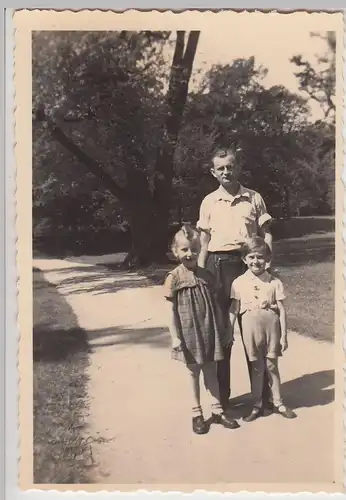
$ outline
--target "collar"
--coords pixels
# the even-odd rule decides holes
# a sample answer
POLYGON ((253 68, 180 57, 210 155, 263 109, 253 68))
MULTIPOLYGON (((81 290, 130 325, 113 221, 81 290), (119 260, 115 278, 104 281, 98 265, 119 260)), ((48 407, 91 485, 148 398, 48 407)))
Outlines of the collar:
POLYGON ((229 201, 233 202, 235 199, 240 198, 244 196, 250 198, 250 194, 249 190, 244 187, 243 187, 240 183, 238 192, 233 196, 230 194, 221 186, 216 190, 217 200, 228 201, 229 201))
POLYGON ((249 269, 245 272, 245 274, 250 281, 254 281, 258 280, 264 282, 269 283, 271 279, 271 275, 266 271, 259 276, 254 275, 249 269))

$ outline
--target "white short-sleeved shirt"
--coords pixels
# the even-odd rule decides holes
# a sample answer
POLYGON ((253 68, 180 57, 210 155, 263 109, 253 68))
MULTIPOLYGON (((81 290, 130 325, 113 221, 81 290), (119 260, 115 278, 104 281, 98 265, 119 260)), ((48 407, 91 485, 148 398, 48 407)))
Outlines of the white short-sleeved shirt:
POLYGON ((265 203, 260 194, 255 191, 246 188, 240 185, 238 193, 234 196, 231 195, 221 186, 215 191, 206 196, 201 204, 199 219, 197 223, 197 227, 209 233, 210 239, 208 250, 212 252, 233 250, 238 249, 242 246, 247 239, 258 235, 258 229, 265 223, 272 220, 272 217, 268 214, 265 203))
POLYGON ((266 271, 259 276, 255 276, 249 269, 245 273, 234 280, 231 287, 231 299, 236 299, 240 301, 240 313, 250 310, 261 308, 274 308, 277 306, 277 302, 285 299, 285 296, 283 284, 278 278, 272 276, 266 271))

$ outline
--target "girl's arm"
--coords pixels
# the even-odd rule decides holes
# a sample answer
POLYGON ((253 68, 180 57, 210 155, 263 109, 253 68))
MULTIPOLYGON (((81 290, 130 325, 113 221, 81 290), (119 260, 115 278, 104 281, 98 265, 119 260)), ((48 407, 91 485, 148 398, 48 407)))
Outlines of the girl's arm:
POLYGON ((280 321, 281 333, 281 343, 282 351, 284 351, 288 348, 287 335, 287 320, 286 311, 282 300, 278 300, 277 303, 278 308, 279 312, 280 321))
POLYGON ((200 237, 201 249, 198 260, 198 265, 203 268, 207 265, 206 264, 208 253, 208 247, 210 239, 210 235, 207 231, 201 230, 200 237))
POLYGON ((179 339, 178 332, 179 328, 175 309, 175 305, 174 300, 166 300, 166 304, 167 326, 168 326, 171 338, 172 346, 173 349, 179 349, 181 345, 181 340, 179 339))

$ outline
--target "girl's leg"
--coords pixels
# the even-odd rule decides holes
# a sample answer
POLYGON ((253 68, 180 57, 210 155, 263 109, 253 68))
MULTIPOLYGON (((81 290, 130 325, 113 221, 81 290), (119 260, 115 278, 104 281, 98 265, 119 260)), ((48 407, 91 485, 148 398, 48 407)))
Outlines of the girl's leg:
POLYGON ((205 363, 203 366, 202 364, 202 369, 204 380, 205 387, 209 394, 211 402, 211 407, 212 413, 217 414, 221 414, 223 411, 222 406, 220 400, 220 393, 218 380, 217 375, 217 366, 216 362, 205 363))
POLYGON ((187 366, 190 376, 192 403, 192 411, 193 417, 202 416, 202 411, 200 397, 200 378, 201 366, 196 364, 188 364, 187 366))

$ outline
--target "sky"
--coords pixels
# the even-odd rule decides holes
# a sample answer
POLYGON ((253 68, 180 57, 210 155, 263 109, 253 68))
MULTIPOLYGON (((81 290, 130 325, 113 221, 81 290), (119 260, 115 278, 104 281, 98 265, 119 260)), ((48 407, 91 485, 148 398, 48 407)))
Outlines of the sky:
MULTIPOLYGON (((324 35, 328 27, 319 24, 313 25, 302 22, 267 22, 266 18, 259 23, 249 23, 249 18, 238 18, 237 22, 229 23, 227 19, 220 17, 216 26, 212 24, 203 26, 194 63, 194 73, 200 69, 206 71, 214 64, 228 64, 238 58, 247 58, 251 56, 255 56, 256 65, 260 65, 268 69, 268 74, 262 82, 266 86, 282 84, 291 91, 299 93, 298 80, 293 73, 298 70, 294 64, 290 63, 290 58, 295 55, 300 54, 314 66, 318 67, 316 56, 321 56, 326 53, 327 45, 325 41, 317 37, 311 37, 311 31, 317 31, 324 35)), ((323 118, 323 113, 319 104, 310 99, 309 103, 313 119, 323 118)), ((306 93, 300 94, 307 97, 306 93)))

